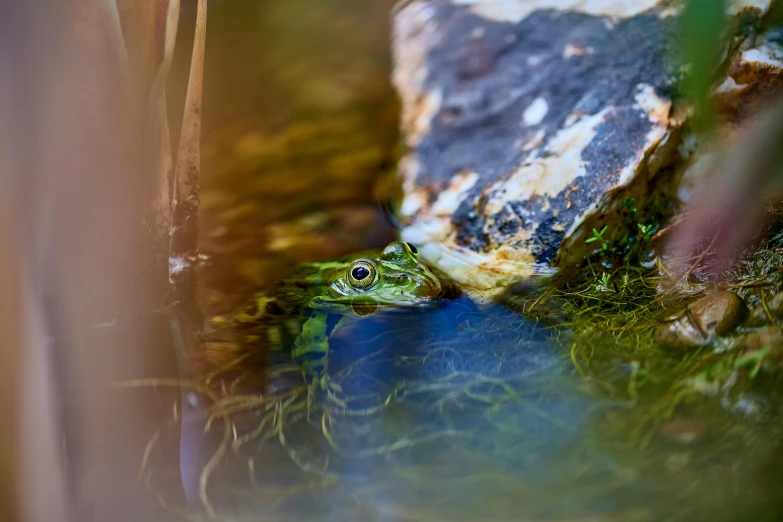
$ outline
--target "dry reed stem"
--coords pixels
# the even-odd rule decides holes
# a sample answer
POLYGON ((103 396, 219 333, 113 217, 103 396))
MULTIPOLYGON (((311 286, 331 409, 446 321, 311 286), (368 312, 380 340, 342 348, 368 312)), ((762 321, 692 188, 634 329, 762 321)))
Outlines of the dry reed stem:
POLYGON ((207 14, 207 0, 199 0, 198 4, 195 33, 182 127, 175 168, 174 183, 173 214, 177 230, 171 234, 170 255, 175 255, 195 252, 197 247, 197 216, 199 189, 201 122, 202 96, 207 14))
MULTIPOLYGON (((16 251, 20 247, 13 225, 14 206, 11 196, 14 191, 8 178, 0 178, 0 377, 0 406, 8 424, 1 439, 2 443, 0 450, 0 487, 7 495, 5 500, 0 503, 0 520, 16 520, 20 515, 19 497, 21 492, 19 487, 20 461, 20 429, 22 415, 20 411, 20 392, 21 376, 24 370, 21 363, 23 336, 21 329, 21 315, 18 304, 22 293, 16 251)), ((2 151, 0 142, 0 156, 2 151)))
POLYGON ((148 102, 148 116, 156 131, 154 134, 159 138, 155 157, 157 178, 157 189, 156 212, 159 235, 163 238, 168 236, 171 227, 172 191, 172 154, 170 132, 167 110, 166 85, 173 57, 178 25, 180 6, 179 0, 158 0, 153 9, 154 18, 151 23, 156 26, 163 24, 163 34, 157 34, 158 38, 162 37, 162 42, 156 39, 155 44, 162 46, 162 58, 150 87, 148 102))

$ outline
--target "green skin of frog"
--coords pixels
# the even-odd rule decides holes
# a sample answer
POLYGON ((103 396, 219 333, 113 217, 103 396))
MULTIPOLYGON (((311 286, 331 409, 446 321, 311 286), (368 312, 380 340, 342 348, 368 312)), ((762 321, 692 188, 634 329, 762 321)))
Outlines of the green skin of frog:
POLYGON ((235 317, 241 323, 266 325, 273 349, 280 344, 281 323, 296 335, 292 350, 293 358, 300 366, 308 386, 310 399, 315 397, 319 390, 335 391, 327 378, 329 339, 338 328, 385 309, 405 307, 425 307, 438 301, 444 295, 444 286, 428 268, 420 263, 415 247, 405 242, 393 242, 382 250, 352 256, 333 261, 300 265, 293 275, 279 283, 275 297, 259 294, 255 298, 253 305, 235 317))

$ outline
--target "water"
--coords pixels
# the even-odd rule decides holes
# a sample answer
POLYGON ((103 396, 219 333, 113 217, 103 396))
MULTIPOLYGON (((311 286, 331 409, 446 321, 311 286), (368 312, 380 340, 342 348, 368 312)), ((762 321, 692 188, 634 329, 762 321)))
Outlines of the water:
MULTIPOLYGON (((204 515, 204 497, 218 518, 229 520, 741 520, 776 520, 772 494, 778 485, 779 419, 772 398, 746 396, 745 400, 768 411, 732 412, 713 398, 692 399, 678 409, 680 417, 699 420, 656 429, 638 421, 661 403, 660 389, 630 397, 609 379, 599 382, 576 371, 567 348, 578 340, 569 332, 525 319, 503 306, 481 308, 462 297, 429 311, 380 313, 338 332, 331 342, 330 379, 341 387, 336 399, 308 412, 300 371, 285 351, 269 355, 259 367, 251 358, 210 377, 218 400, 184 401, 181 439, 172 430, 168 444, 180 447, 187 511, 197 519, 204 515), (210 430, 203 430, 211 414, 210 430)), ((611 379, 625 385, 634 369, 615 361, 611 379)))
MULTIPOLYGON (((266 365, 277 376, 264 382, 250 379, 234 389, 233 396, 266 397, 270 402, 230 416, 236 451, 210 479, 212 499, 221 511, 263 513, 272 519, 324 520, 324 513, 334 511, 333 520, 345 520, 344 508, 362 497, 366 509, 394 512, 404 507, 426 513, 435 504, 448 504, 449 519, 473 519, 479 506, 486 512, 486 499, 500 495, 508 507, 510 491, 533 489, 539 496, 541 488, 552 487, 559 481, 556 471, 572 452, 595 412, 615 406, 590 396, 582 390, 561 350, 553 349, 560 332, 542 327, 505 309, 480 309, 463 296, 431 311, 381 313, 337 333, 331 344, 330 379, 340 387, 339 399, 308 415, 302 394, 289 402, 290 392, 301 387, 301 378, 284 353, 266 365), (276 489, 288 481, 331 484, 325 497, 317 499, 307 490, 271 506, 263 494, 253 502, 253 490, 276 489), (284 408, 270 408, 276 394, 284 408), (269 462, 285 462, 270 473, 269 462)), ((198 440, 204 426, 202 415, 182 436, 189 441, 198 440)), ((184 460, 201 461, 210 454, 200 442, 184 460)), ((525 503, 532 514, 545 508, 532 495, 525 503)), ((196 475, 192 476, 188 497, 197 503, 196 475)))
POLYGON ((687 521, 779 520, 781 513, 781 398, 773 376, 717 393, 700 392, 683 384, 692 378, 683 355, 640 349, 622 332, 581 333, 529 319, 502 305, 480 308, 463 296, 428 311, 379 313, 337 333, 331 341, 329 379, 338 386, 337 399, 309 411, 300 371, 286 351, 270 352, 259 345, 237 343, 222 318, 247 300, 251 293, 288 274, 293 263, 329 258, 391 241, 395 232, 378 210, 375 185, 396 159, 396 104, 389 84, 387 13, 392 2, 313 0, 274 3, 236 0, 211 3, 207 82, 201 245, 214 262, 202 271, 204 310, 212 319, 208 344, 187 363, 194 383, 184 388, 175 423, 164 427, 149 448, 143 471, 152 497, 176 483, 183 493, 159 497, 169 511, 193 520, 434 521, 687 521), (181 456, 177 470, 164 463, 173 451, 181 456), (593 351, 589 362, 574 354, 593 351))

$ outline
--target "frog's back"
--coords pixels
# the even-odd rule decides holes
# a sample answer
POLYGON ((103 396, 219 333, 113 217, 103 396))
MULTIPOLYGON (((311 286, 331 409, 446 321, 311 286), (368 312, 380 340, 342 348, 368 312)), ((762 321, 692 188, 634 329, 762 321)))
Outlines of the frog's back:
POLYGON ((273 350, 286 344, 286 340, 295 337, 318 297, 324 292, 324 286, 329 286, 329 277, 324 271, 339 264, 327 261, 327 263, 306 263, 297 265, 291 274, 268 289, 255 293, 246 305, 234 317, 235 330, 244 343, 253 344, 268 339, 273 350))

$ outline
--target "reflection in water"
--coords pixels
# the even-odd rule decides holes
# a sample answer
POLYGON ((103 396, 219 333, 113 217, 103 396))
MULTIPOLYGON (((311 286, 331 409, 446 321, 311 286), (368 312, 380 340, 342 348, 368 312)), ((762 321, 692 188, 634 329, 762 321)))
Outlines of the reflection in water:
MULTIPOLYGON (((294 372, 269 372, 283 376, 280 382, 270 379, 264 389, 254 389, 250 383, 240 392, 247 397, 283 398, 271 407, 268 403, 231 417, 236 450, 228 464, 210 478, 210 495, 218 510, 234 510, 239 499, 251 503, 253 512, 263 512, 283 518, 293 516, 322 520, 325 512, 335 510, 335 520, 345 520, 343 510, 353 497, 361 498, 364 509, 395 512, 413 509, 426 511, 437 497, 439 503, 449 498, 454 517, 461 512, 469 518, 488 511, 484 500, 499 485, 535 483, 537 489, 558 478, 552 472, 574 446, 599 402, 587 396, 571 377, 570 366, 552 346, 559 333, 530 322, 501 307, 482 311, 466 298, 458 298, 435 309, 420 311, 397 310, 372 316, 336 333, 332 340, 329 379, 342 392, 308 411, 304 394, 290 395, 303 385, 294 372), (254 484, 277 489, 289 480, 306 484, 332 484, 328 498, 304 501, 299 493, 267 505, 262 494, 257 505, 249 500, 254 484)), ((194 439, 203 433, 203 424, 193 423, 196 436, 183 425, 183 442, 198 452, 194 439)), ((541 508, 530 498, 525 501, 533 513, 541 508)), ((204 455, 187 457, 189 461, 204 461, 204 455)), ((292 364, 281 355, 281 368, 292 364)), ((521 509, 514 500, 513 512, 521 509)), ((503 494, 503 487, 491 495, 503 494)))
MULTIPOLYGON (((211 255, 214 267, 202 274, 211 295, 216 294, 220 314, 243 304, 249 292, 288 275, 288 268, 297 263, 334 258, 366 248, 381 247, 394 239, 396 233, 379 215, 374 191, 381 175, 389 173, 395 164, 398 135, 398 105, 389 80, 390 64, 388 18, 394 0, 307 0, 268 2, 233 0, 211 4, 205 85, 200 248, 211 255)), ((187 45, 178 46, 185 67, 187 45)))

